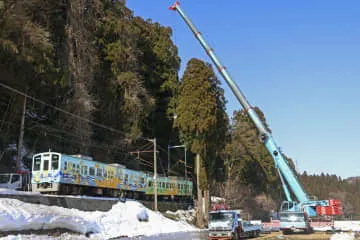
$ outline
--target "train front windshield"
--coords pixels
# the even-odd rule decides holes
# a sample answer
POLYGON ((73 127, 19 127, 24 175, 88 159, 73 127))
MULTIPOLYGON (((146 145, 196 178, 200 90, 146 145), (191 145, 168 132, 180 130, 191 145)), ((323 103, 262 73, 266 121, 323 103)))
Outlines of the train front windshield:
POLYGON ((60 154, 54 153, 44 153, 36 155, 33 158, 33 164, 32 168, 33 172, 39 171, 43 171, 58 170, 60 165, 60 154))

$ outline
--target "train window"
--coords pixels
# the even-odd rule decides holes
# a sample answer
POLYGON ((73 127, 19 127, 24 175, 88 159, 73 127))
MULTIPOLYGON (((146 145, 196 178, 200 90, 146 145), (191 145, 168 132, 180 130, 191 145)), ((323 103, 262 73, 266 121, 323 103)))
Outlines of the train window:
POLYGON ((145 178, 141 178, 140 181, 141 184, 144 184, 145 182, 145 178))
POLYGON ((41 156, 38 156, 34 158, 33 167, 33 171, 38 171, 40 170, 41 160, 41 156))
POLYGON ((152 181, 149 181, 148 184, 149 187, 152 187, 152 181))
POLYGON ((104 177, 107 178, 108 174, 108 173, 105 169, 104 173, 104 177))
POLYGON ((59 166, 59 155, 57 155, 53 154, 52 156, 51 165, 51 169, 54 170, 58 170, 59 166))
POLYGON ((77 163, 76 173, 80 173, 80 167, 77 163))
POLYGON ((67 162, 65 160, 64 165, 64 170, 67 170, 67 162))
POLYGON ((43 169, 44 171, 48 171, 49 169, 49 160, 44 160, 43 163, 43 169))
POLYGON ((88 173, 88 167, 86 166, 84 166, 84 175, 87 175, 88 173))
POLYGON ((170 188, 170 184, 168 183, 166 183, 166 188, 170 188))
POLYGON ((128 181, 128 174, 125 174, 125 176, 124 181, 128 181))
POLYGON ((101 168, 97 168, 96 175, 97 176, 103 177, 102 176, 102 169, 101 168))
POLYGON ((90 176, 94 176, 95 174, 95 169, 92 167, 90 167, 89 170, 89 174, 90 176))
POLYGON ((51 155, 49 154, 44 154, 44 157, 49 157, 51 155))
POLYGON ((73 162, 72 167, 72 168, 73 173, 76 169, 75 168, 76 166, 73 162))

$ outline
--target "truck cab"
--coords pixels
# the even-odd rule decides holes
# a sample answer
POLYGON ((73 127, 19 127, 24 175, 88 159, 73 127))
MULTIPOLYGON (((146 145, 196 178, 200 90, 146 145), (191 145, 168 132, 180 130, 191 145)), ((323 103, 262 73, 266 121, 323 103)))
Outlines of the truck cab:
POLYGON ((209 226, 208 224, 209 231, 209 235, 208 240, 237 240, 241 238, 254 237, 258 236, 261 229, 261 225, 254 225, 247 221, 242 220, 237 210, 218 210, 209 212, 209 226))
POLYGON ((30 178, 29 174, 8 173, 7 173, 3 174, 0 174, 0 188, 5 188, 15 190, 28 190, 29 186, 30 178))

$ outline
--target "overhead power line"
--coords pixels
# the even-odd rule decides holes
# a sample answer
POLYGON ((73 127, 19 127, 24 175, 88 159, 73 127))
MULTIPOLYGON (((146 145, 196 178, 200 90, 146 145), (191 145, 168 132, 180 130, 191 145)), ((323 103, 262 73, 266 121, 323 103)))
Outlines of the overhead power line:
MULTIPOLYGON (((5 84, 0 82, 0 86, 1 86, 11 91, 23 96, 36 102, 40 103, 44 105, 52 108, 56 110, 69 115, 73 117, 93 125, 114 132, 124 135, 126 135, 124 132, 119 130, 93 121, 83 117, 67 111, 60 108, 47 103, 43 101, 29 95, 23 92, 9 86, 5 84)), ((144 137, 139 137, 142 138, 144 137)))

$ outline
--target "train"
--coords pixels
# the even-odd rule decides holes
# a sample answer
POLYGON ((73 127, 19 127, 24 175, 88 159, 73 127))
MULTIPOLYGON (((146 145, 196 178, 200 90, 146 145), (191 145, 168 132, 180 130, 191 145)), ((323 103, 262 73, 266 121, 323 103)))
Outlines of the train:
MULTIPOLYGON (((154 192, 154 175, 150 172, 139 171, 126 168, 126 166, 117 163, 109 164, 96 161, 91 157, 80 155, 69 155, 61 153, 48 151, 50 152, 37 153, 33 156, 32 163, 32 172, 31 181, 32 191, 36 192, 61 195, 82 195, 132 198, 142 200, 153 200, 154 192)), ((181 177, 173 176, 159 176, 157 179, 157 195, 160 200, 187 201, 191 201, 193 194, 193 185, 192 181, 181 177)))

